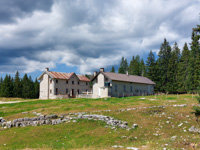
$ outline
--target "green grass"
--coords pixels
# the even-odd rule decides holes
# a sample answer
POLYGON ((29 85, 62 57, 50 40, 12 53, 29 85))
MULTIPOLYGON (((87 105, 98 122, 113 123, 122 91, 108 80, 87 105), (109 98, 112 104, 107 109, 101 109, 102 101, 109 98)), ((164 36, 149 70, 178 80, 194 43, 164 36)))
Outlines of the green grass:
MULTIPOLYGON (((109 112, 102 111, 97 114, 107 115, 123 121, 127 121, 130 127, 131 126, 136 123, 140 126, 136 129, 128 131, 128 130, 118 128, 114 130, 105 127, 105 123, 100 121, 86 120, 77 120, 77 122, 64 123, 62 124, 52 126, 48 125, 43 126, 19 128, 4 129, 0 130, 0 149, 115 149, 110 146, 117 145, 121 145, 125 147, 137 147, 141 149, 161 149, 165 148, 172 149, 190 149, 190 143, 196 143, 200 144, 200 135, 188 132, 188 129, 193 125, 197 126, 194 115, 191 114, 192 106, 197 103, 196 99, 191 97, 193 95, 161 95, 159 96, 140 96, 120 98, 94 99, 72 99, 50 100, 18 100, 25 102, 9 104, 0 104, 0 117, 3 117, 8 120, 24 117, 34 117, 33 111, 44 114, 65 114, 71 112, 91 112, 99 110, 113 110, 109 112), (128 111, 115 111, 120 109, 138 107, 160 106, 165 104, 166 108, 154 108, 140 109, 128 111), (187 104, 187 107, 169 107, 169 105, 173 105, 175 104, 187 104), (175 140, 170 139, 174 136, 177 136, 175 140), (27 112, 26 114, 22 114, 22 112, 27 112), (183 126, 179 126, 182 122, 183 126)), ((12 102, 12 99, 7 100, 12 102)))

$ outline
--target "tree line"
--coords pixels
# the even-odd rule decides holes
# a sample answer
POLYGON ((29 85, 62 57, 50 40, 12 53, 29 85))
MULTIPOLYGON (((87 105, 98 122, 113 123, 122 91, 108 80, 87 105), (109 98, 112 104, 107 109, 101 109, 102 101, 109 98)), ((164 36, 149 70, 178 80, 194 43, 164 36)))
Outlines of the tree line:
POLYGON ((1 76, 0 83, 0 97, 10 97, 27 98, 39 98, 39 83, 36 78, 34 82, 31 77, 30 75, 29 78, 27 74, 24 75, 22 79, 21 79, 18 71, 17 71, 14 78, 9 75, 6 75, 4 79, 1 76))
MULTIPOLYGON (((160 49, 158 53, 157 59, 151 50, 148 56, 146 62, 138 56, 133 56, 129 64, 126 58, 122 57, 118 71, 118 73, 126 74, 127 70, 130 75, 134 75, 143 76, 147 77, 156 83, 155 88, 155 92, 174 93, 195 93, 199 90, 200 80, 200 25, 197 25, 197 27, 193 28, 191 37, 192 41, 190 44, 190 49, 187 43, 185 43, 181 53, 181 51, 176 41, 172 47, 170 45, 166 38, 161 45, 160 49)), ((112 66, 111 72, 115 72, 114 66, 112 66)))

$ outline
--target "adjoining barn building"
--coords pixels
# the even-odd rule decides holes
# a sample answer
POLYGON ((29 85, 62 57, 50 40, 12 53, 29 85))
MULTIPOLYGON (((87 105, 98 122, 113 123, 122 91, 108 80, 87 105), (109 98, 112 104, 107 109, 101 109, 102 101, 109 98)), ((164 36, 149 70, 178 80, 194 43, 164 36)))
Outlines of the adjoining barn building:
POLYGON ((104 72, 104 68, 101 68, 99 73, 95 72, 94 71, 94 76, 92 80, 91 79, 93 86, 93 98, 96 98, 101 97, 99 98, 106 97, 121 97, 125 96, 144 95, 150 95, 154 94, 154 87, 155 83, 149 79, 145 77, 132 75, 124 74, 115 73, 109 72, 104 72))
POLYGON ((89 84, 90 80, 86 77, 83 75, 77 75, 73 72, 74 73, 67 73, 55 72, 49 71, 49 68, 46 68, 46 71, 37 79, 40 80, 40 87, 39 98, 42 99, 53 99, 60 98, 77 97, 75 96, 83 92, 91 91, 90 85, 89 84))

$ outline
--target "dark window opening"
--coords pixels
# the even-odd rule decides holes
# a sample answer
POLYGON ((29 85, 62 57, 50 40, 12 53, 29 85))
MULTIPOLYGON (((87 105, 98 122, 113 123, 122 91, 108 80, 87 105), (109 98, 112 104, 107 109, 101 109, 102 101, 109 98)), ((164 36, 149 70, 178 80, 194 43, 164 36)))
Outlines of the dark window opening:
POLYGON ((74 84, 74 81, 72 81, 72 84, 74 84))
POLYGON ((115 92, 117 92, 117 85, 115 85, 115 92))
POLYGON ((126 92, 126 86, 124 84, 124 92, 126 92))
POLYGON ((68 80, 67 79, 66 84, 68 84, 68 80))
POLYGON ((130 88, 130 92, 133 92, 133 89, 131 85, 130 88))
POLYGON ((79 82, 78 80, 78 84, 79 86, 79 82))
POLYGON ((68 94, 68 89, 66 89, 66 94, 68 94))
POLYGON ((88 82, 86 82, 86 85, 88 85, 88 82))
POLYGON ((79 93, 79 88, 77 91, 78 95, 79 93))
POLYGON ((58 88, 56 88, 56 96, 58 93, 58 88))
POLYGON ((56 83, 58 83, 58 80, 56 80, 56 83))
POLYGON ((52 92, 52 90, 50 90, 50 95, 52 92))
POLYGON ((50 84, 52 84, 52 80, 50 80, 50 84))

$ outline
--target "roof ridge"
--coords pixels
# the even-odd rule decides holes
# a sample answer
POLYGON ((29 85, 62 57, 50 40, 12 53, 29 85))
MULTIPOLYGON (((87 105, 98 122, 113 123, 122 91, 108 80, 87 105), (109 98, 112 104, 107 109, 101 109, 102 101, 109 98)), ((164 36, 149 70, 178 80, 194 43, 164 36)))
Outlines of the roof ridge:
MULTIPOLYGON (((50 72, 63 73, 68 73, 66 72, 62 72, 52 71, 48 71, 46 72, 50 72)), ((71 72, 67 74, 74 73, 75 73, 75 72, 71 72)))
MULTIPOLYGON (((116 74, 127 75, 127 74, 120 73, 110 72, 103 72, 106 73, 111 73, 116 74)), ((145 76, 132 75, 128 74, 129 77, 130 76, 143 77, 145 76)), ((146 76, 145 78, 147 78, 146 76)))

